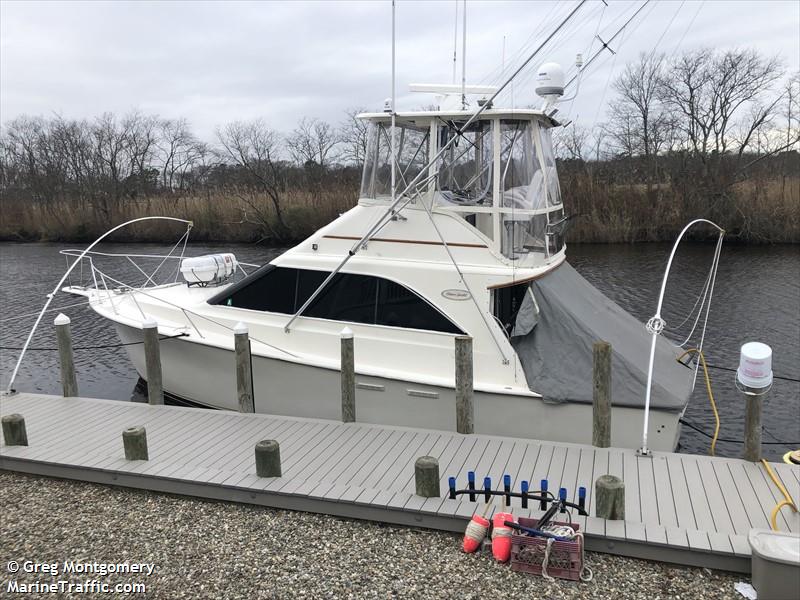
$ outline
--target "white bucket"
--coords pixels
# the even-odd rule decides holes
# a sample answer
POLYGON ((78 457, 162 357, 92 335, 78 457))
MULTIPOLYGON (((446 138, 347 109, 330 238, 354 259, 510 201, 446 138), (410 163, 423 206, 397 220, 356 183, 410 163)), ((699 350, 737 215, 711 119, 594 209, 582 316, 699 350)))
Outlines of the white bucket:
POLYGON ((769 345, 758 342, 750 342, 745 344, 741 347, 739 367, 737 371, 737 379, 743 385, 750 388, 760 389, 768 387, 772 383, 773 375, 771 367, 772 359, 772 351, 769 345))

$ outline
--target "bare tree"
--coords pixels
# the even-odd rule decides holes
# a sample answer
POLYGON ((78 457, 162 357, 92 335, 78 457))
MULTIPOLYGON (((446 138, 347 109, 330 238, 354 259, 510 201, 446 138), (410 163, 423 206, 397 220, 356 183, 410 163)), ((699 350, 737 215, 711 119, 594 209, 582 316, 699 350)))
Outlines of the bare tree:
POLYGON ((294 162, 299 165, 315 164, 323 168, 327 167, 329 155, 339 142, 338 134, 330 124, 315 118, 309 118, 303 117, 297 126, 286 138, 286 147, 294 162))
POLYGON ((282 240, 288 230, 283 216, 282 199, 286 189, 286 180, 285 167, 279 157, 280 149, 280 136, 260 119, 248 121, 234 121, 217 130, 216 134, 220 145, 220 158, 239 167, 243 173, 247 189, 257 191, 256 195, 249 195, 236 188, 237 196, 257 215, 258 223, 275 239, 282 240), (273 225, 270 216, 263 208, 258 200, 258 193, 265 195, 271 203, 277 227, 273 225))
POLYGON ((368 125, 365 120, 357 118, 358 114, 366 112, 366 109, 362 107, 352 107, 345 110, 346 117, 339 127, 339 137, 341 144, 340 159, 343 163, 358 166, 363 165, 366 156, 368 139, 368 125))
POLYGON ((633 118, 636 125, 632 130, 634 134, 633 142, 637 154, 641 154, 647 158, 658 153, 663 140, 660 129, 663 117, 658 94, 661 83, 664 59, 663 55, 658 55, 641 53, 638 61, 628 64, 622 74, 615 79, 613 87, 619 96, 613 106, 619 108, 626 118, 633 118))
POLYGON ((718 180, 721 160, 734 146, 739 160, 748 149, 762 127, 768 124, 777 104, 775 100, 764 100, 784 72, 778 58, 765 58, 753 50, 735 50, 722 52, 704 49, 684 54, 672 63, 659 88, 661 98, 679 117, 679 126, 692 153, 702 161, 705 175, 718 180))
POLYGON ((187 186, 187 176, 207 153, 207 147, 194 136, 190 129, 188 122, 184 117, 180 119, 166 119, 159 122, 159 139, 157 144, 160 161, 161 181, 162 188, 170 191, 185 190, 187 186))

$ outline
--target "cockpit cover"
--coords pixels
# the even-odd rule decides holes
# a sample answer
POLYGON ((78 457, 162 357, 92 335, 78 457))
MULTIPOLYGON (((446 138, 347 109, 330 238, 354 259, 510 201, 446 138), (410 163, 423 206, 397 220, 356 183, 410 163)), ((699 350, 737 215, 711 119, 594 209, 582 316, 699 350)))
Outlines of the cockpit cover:
MULTIPOLYGON (((538 310, 530 310, 533 300, 526 294, 512 333, 511 342, 519 356, 531 390, 542 395, 545 401, 591 403, 593 394, 592 375, 593 343, 601 339, 612 344, 612 405, 643 408, 644 403, 651 338, 645 326, 596 289, 566 263, 541 279, 530 284, 538 310)), ((684 408, 691 392, 693 371, 677 362, 678 348, 660 335, 656 347, 651 408, 678 412, 684 408)))

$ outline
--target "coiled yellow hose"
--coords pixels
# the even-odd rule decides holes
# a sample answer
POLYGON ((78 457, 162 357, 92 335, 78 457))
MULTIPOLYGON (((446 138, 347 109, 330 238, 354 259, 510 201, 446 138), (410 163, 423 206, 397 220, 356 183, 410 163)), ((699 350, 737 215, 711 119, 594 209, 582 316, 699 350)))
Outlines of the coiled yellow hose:
POLYGON ((698 353, 704 373, 707 391, 710 403, 715 419, 715 429, 712 439, 709 453, 713 456, 715 455, 715 448, 720 428, 720 420, 715 401, 712 390, 710 378, 703 352, 695 347, 687 350, 676 359, 679 361, 687 355, 693 353, 698 353))
POLYGON ((772 510, 770 522, 772 530, 778 531, 777 522, 777 515, 784 506, 790 506, 795 513, 799 510, 783 484, 773 471, 768 462, 764 458, 761 461, 770 477, 775 484, 784 496, 784 500, 780 501, 772 510))

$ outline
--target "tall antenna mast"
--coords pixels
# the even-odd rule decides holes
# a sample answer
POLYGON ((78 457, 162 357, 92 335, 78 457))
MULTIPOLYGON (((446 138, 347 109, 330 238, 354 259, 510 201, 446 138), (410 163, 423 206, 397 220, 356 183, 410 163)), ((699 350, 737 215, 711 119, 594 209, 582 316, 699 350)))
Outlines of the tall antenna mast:
POLYGON ((452 82, 454 84, 456 84, 457 70, 457 51, 458 17, 458 6, 459 0, 455 0, 455 8, 454 35, 453 65, 452 82))
POLYGON ((395 0, 392 0, 392 71, 391 94, 391 117, 390 140, 391 162, 391 199, 394 204, 396 192, 396 157, 395 138, 396 112, 395 108, 396 96, 396 57, 395 30, 395 0))
POLYGON ((462 37, 462 109, 466 110, 467 107, 465 91, 466 85, 466 35, 467 9, 466 0, 463 0, 463 14, 462 37))

